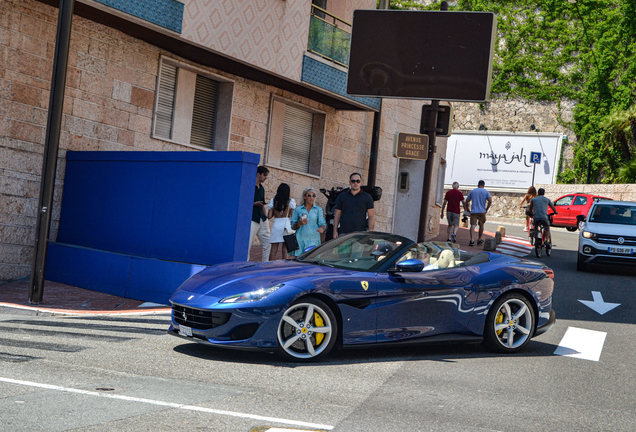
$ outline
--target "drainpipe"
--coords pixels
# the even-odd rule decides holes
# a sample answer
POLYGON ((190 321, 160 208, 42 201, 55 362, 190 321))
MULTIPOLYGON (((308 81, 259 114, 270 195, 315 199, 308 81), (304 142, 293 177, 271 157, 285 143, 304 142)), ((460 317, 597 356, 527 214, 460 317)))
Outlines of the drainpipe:
POLYGON ((73 13, 75 0, 60 0, 52 79, 47 123, 46 138, 44 150, 40 192, 36 225, 34 251, 34 262, 30 281, 28 302, 33 305, 42 303, 46 264, 47 250, 49 240, 54 188, 56 173, 65 89, 73 13))

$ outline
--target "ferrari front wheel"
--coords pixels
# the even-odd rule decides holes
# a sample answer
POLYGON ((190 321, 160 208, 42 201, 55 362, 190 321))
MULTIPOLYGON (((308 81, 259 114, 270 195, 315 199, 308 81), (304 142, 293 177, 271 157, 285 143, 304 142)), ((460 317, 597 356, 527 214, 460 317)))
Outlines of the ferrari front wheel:
POLYGON ((311 361, 326 356, 336 343, 337 335, 337 323, 334 313, 325 303, 315 298, 311 297, 301 299, 285 310, 279 324, 277 334, 278 350, 281 355, 288 360, 311 361))
POLYGON ((486 321, 484 331, 484 344, 489 348, 497 352, 510 353, 516 352, 522 349, 530 340, 534 333, 535 319, 535 312, 529 300, 521 294, 513 293, 503 295, 494 303, 489 312, 486 321))

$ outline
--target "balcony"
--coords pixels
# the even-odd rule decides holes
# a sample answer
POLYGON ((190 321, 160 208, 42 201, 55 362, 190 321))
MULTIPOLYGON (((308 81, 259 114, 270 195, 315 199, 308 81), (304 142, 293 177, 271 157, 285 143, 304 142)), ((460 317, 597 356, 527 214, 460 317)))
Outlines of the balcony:
POLYGON ((351 37, 351 24, 331 14, 325 10, 315 5, 312 5, 309 33, 308 47, 308 51, 324 58, 344 67, 348 67, 351 37))
POLYGON ((380 109, 380 98, 367 98, 350 96, 346 92, 351 35, 351 24, 338 18, 320 7, 312 5, 307 52, 312 54, 304 56, 303 61, 301 81, 312 85, 362 105, 364 110, 376 111, 380 109))

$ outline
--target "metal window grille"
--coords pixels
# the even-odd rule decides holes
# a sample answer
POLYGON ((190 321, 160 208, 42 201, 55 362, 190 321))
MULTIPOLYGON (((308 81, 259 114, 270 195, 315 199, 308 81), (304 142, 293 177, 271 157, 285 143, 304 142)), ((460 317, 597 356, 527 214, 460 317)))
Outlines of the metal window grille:
POLYGON ((166 63, 162 63, 161 70, 161 76, 158 87, 158 97, 155 124, 155 135, 162 138, 171 139, 172 135, 176 89, 177 67, 166 63))
POLYGON ((283 132, 280 165, 283 168, 305 173, 309 173, 309 166, 313 120, 313 114, 286 104, 285 111, 284 128, 283 132))
POLYGON ((190 143, 201 146, 210 148, 214 148, 214 133, 218 99, 218 82, 203 76, 197 74, 196 82, 190 143))

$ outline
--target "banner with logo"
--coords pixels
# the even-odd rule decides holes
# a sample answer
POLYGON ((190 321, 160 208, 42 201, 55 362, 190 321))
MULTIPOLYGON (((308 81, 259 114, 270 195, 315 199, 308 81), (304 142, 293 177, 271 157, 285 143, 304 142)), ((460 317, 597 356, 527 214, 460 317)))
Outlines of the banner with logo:
POLYGON ((459 182, 461 188, 476 186, 479 180, 485 180, 486 188, 527 190, 532 184, 534 168, 534 184, 555 184, 559 162, 563 135, 558 133, 521 133, 481 131, 453 131, 447 142, 445 184, 448 188, 455 181, 459 182), (541 152, 541 163, 534 165, 530 159, 530 152, 541 152))

